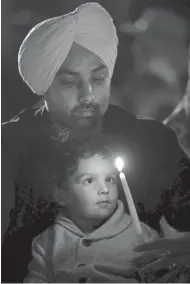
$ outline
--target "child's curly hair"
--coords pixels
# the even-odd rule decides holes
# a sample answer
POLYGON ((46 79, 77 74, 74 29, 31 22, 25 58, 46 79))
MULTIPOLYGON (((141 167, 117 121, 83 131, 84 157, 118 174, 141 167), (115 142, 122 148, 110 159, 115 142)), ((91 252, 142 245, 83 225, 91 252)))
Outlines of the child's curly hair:
POLYGON ((56 172, 55 176, 58 183, 60 185, 67 181, 68 177, 72 175, 78 168, 80 158, 81 159, 87 159, 92 157, 96 154, 100 154, 103 157, 107 158, 112 158, 113 156, 111 148, 111 137, 101 134, 97 135, 91 135, 80 137, 74 138, 70 141, 62 143, 60 143, 59 152, 56 165, 56 172))

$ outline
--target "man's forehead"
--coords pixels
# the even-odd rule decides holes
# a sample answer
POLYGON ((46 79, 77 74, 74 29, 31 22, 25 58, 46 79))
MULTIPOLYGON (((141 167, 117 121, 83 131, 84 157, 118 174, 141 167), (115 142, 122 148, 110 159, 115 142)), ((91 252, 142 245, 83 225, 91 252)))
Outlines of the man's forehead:
MULTIPOLYGON (((71 67, 67 67, 63 64, 61 68, 59 70, 57 74, 58 76, 65 75, 77 75, 81 73, 82 69, 75 67, 76 66, 71 67)), ((88 70, 86 68, 85 71, 88 71, 91 73, 99 72, 100 71, 104 71, 104 70, 108 72, 108 70, 105 64, 101 63, 100 64, 96 66, 92 66, 88 65, 88 70)))

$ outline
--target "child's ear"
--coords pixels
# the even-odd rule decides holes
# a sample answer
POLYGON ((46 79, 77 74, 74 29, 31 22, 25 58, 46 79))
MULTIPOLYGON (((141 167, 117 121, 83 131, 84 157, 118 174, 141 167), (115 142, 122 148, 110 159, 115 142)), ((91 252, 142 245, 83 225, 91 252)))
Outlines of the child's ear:
POLYGON ((62 206, 66 205, 67 201, 67 194, 65 186, 67 186, 63 184, 61 185, 57 185, 54 192, 54 198, 57 203, 61 206, 62 206))

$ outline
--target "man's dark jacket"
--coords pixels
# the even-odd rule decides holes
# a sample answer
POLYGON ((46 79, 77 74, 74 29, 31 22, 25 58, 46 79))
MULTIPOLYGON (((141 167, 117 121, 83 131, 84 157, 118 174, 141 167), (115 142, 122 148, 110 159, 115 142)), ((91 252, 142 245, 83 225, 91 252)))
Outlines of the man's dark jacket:
MULTIPOLYGON (((26 275, 28 262, 31 257, 30 251, 32 239, 52 223, 57 209, 50 196, 53 185, 52 174, 53 167, 56 157, 55 153, 57 134, 54 127, 49 120, 49 116, 46 110, 42 113, 35 110, 24 110, 21 114, 2 126, 2 223, 10 210, 10 225, 5 236, 2 251, 2 282, 21 282, 26 275), (10 179, 14 180, 14 190, 11 186, 10 179)), ((104 117, 102 128, 103 133, 111 134, 115 147, 115 151, 125 159, 125 172, 141 220, 159 231, 159 219, 164 215, 170 225, 181 231, 190 231, 190 161, 179 146, 175 133, 169 128, 157 121, 149 119, 138 119, 132 114, 115 106, 110 106, 104 117)), ((126 203, 121 189, 120 198, 126 203)))

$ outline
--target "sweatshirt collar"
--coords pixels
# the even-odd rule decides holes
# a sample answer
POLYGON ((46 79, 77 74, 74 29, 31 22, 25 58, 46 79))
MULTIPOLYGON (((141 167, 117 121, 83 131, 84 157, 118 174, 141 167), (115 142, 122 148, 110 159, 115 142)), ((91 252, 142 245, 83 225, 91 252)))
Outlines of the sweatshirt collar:
POLYGON ((56 220, 56 223, 68 230, 74 233, 74 234, 89 240, 96 240, 108 238, 115 236, 125 230, 130 225, 132 221, 131 217, 124 212, 124 207, 123 203, 119 200, 118 202, 118 206, 116 210, 110 218, 102 225, 100 227, 96 229, 92 232, 88 234, 83 233, 73 222, 73 221, 65 217, 64 217, 62 213, 59 214, 56 220))

